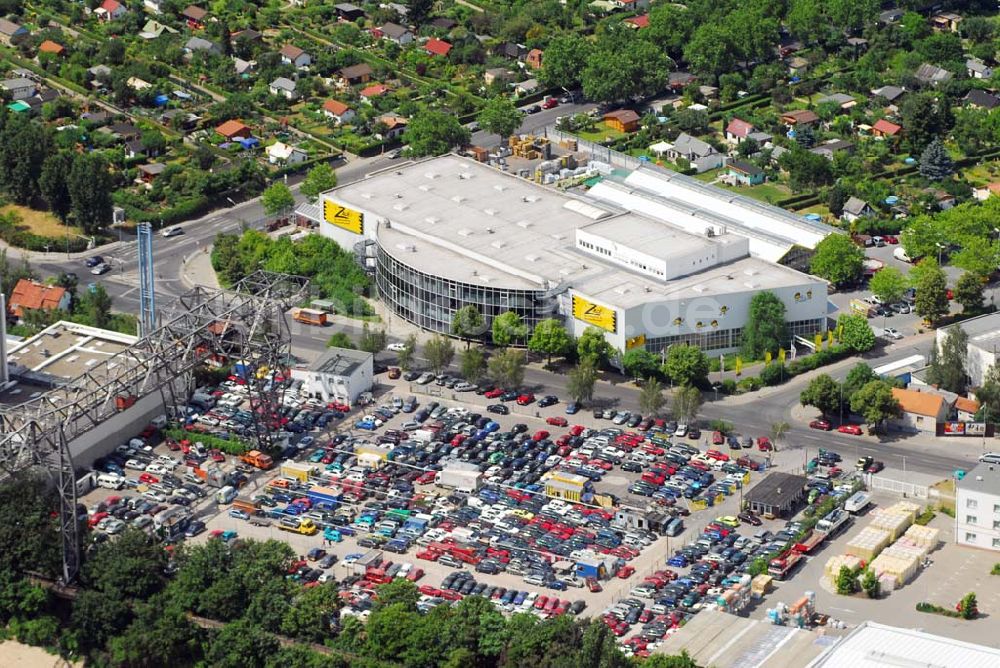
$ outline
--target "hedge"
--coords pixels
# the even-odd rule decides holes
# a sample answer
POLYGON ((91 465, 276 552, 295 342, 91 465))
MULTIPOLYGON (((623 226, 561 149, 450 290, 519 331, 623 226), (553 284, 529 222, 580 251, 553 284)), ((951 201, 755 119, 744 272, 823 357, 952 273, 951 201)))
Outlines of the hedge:
POLYGON ((164 430, 164 435, 177 441, 186 440, 193 442, 200 442, 206 447, 211 449, 215 448, 230 455, 242 455, 250 449, 249 444, 241 439, 235 437, 226 439, 210 434, 198 432, 190 432, 180 428, 169 428, 164 430))

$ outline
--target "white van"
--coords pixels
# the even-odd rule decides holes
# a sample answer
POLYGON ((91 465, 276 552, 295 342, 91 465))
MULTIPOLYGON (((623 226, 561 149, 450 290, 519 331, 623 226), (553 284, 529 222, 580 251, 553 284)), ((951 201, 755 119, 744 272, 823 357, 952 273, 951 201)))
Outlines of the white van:
POLYGON ((225 486, 218 491, 216 495, 216 500, 218 504, 227 504, 232 502, 238 494, 235 488, 231 486, 225 486))
POLYGON ((995 464, 1000 464, 1000 453, 993 452, 989 452, 984 454, 980 456, 978 461, 982 463, 995 464))
POLYGON ((115 474, 100 474, 97 479, 97 486, 106 489, 121 490, 125 483, 125 478, 115 474))

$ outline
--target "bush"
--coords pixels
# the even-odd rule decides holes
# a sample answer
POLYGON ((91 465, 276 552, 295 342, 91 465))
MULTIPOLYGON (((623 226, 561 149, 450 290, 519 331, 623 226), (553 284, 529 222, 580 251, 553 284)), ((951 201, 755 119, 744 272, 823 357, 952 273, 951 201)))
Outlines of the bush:
POLYGON ((836 593, 840 595, 852 595, 857 592, 859 588, 858 577, 860 570, 859 568, 851 568, 845 565, 841 567, 836 579, 836 593))
POLYGON ((977 599, 974 592, 970 592, 962 598, 957 607, 957 611, 962 618, 968 620, 975 619, 978 615, 977 599))
POLYGON ((956 611, 947 609, 935 604, 921 602, 916 604, 916 611, 952 617, 960 617, 960 614, 956 611))
POLYGON ((713 431, 718 431, 724 434, 730 433, 734 428, 734 424, 719 419, 715 419, 717 420, 712 420, 709 424, 709 428, 713 431))
POLYGON ((955 518, 955 513, 954 509, 947 507, 942 505, 938 508, 940 512, 952 518, 955 518))
POLYGON ((737 383, 734 379, 728 378, 721 381, 721 391, 728 395, 732 395, 736 393, 737 389, 737 383))
POLYGON ((764 367, 760 374, 759 378, 762 384, 766 386, 775 386, 780 384, 790 377, 784 364, 773 362, 764 367))
POLYGON ((1000 563, 996 563, 998 564, 994 564, 990 572, 991 575, 1000 575, 1000 563))
POLYGON ((210 449, 218 449, 224 453, 237 456, 246 453, 250 448, 248 443, 241 439, 234 437, 227 439, 210 434, 198 432, 191 432, 178 428, 169 428, 164 430, 164 435, 177 441, 186 440, 193 442, 200 442, 206 447, 210 449))
POLYGON ((915 518, 915 524, 922 526, 926 526, 935 516, 935 512, 931 506, 929 506, 915 518))

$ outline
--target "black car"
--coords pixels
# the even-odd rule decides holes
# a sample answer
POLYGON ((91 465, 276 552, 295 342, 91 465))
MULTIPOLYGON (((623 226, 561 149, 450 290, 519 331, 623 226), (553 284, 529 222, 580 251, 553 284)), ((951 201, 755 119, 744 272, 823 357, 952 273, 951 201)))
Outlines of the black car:
POLYGON ((541 107, 536 104, 525 108, 524 111, 527 114, 533 114, 541 112, 541 107))
POLYGON ((501 415, 508 415, 510 411, 506 405, 502 404, 494 404, 487 406, 486 410, 490 413, 501 415))
POLYGON ((559 400, 557 396, 551 395, 546 395, 540 399, 536 404, 540 407, 545 407, 550 406, 556 404, 559 400))
POLYGON ((500 400, 504 402, 516 400, 519 395, 517 391, 510 390, 505 392, 500 396, 500 400))
POLYGON ((89 268, 95 267, 99 265, 104 263, 103 256, 97 255, 86 259, 85 266, 89 268))
POLYGON ((634 472, 642 472, 643 468, 641 464, 637 462, 633 461, 627 461, 621 464, 621 468, 623 471, 634 472))
POLYGON ((409 371, 404 373, 402 377, 405 381, 411 382, 420 377, 420 373, 415 371, 409 371))

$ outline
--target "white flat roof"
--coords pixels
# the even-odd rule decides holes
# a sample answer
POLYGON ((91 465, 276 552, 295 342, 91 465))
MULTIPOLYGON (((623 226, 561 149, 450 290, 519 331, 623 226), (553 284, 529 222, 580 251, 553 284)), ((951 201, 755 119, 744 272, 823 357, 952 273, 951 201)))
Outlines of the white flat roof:
POLYGON ((833 647, 810 663, 808 668, 882 668, 886 666, 911 666, 923 668, 994 668, 1000 664, 1000 649, 956 640, 915 630, 894 627, 867 621, 860 625, 833 647))
POLYGON ((658 299, 706 296, 810 282, 808 277, 792 269, 748 257, 674 280, 660 282, 576 250, 576 229, 594 232, 669 261, 679 253, 710 244, 725 245, 742 241, 731 235, 705 237, 703 229, 695 233, 655 219, 563 193, 468 159, 450 155, 397 166, 323 194, 333 200, 366 213, 366 231, 370 236, 376 224, 378 241, 386 252, 419 271, 460 282, 508 288, 543 290, 565 283, 611 305, 627 308, 658 299))

